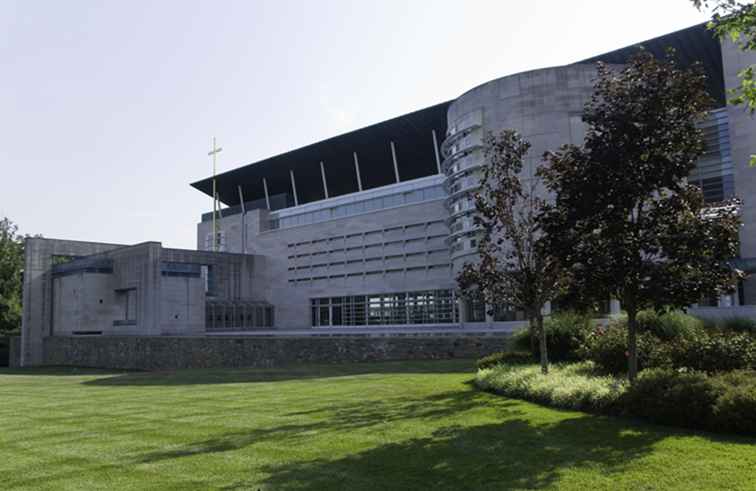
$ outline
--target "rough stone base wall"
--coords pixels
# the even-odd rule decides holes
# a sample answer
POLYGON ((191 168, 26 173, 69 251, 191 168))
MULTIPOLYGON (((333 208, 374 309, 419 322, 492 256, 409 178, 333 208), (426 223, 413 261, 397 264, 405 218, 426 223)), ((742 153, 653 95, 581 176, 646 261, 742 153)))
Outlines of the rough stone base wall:
POLYGON ((434 335, 303 337, 113 337, 47 337, 44 342, 44 359, 46 365, 148 370, 191 368, 275 367, 296 363, 330 363, 397 360, 423 360, 479 357, 502 349, 510 336, 498 335, 434 335))
POLYGON ((20 367, 21 355, 21 336, 13 336, 9 338, 9 360, 8 360, 10 368, 16 368, 20 367))

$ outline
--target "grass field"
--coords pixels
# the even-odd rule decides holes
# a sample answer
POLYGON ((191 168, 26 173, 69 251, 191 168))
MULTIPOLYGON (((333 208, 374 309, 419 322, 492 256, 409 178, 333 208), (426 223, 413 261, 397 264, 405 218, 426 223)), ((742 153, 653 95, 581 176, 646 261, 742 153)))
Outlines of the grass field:
POLYGON ((756 489, 756 439, 710 435, 552 409, 478 392, 469 385, 472 362, 453 361, 304 367, 270 370, 201 370, 164 373, 120 373, 82 370, 0 371, 0 489, 270 489, 274 490, 373 489, 522 489, 538 487, 549 489, 756 489))

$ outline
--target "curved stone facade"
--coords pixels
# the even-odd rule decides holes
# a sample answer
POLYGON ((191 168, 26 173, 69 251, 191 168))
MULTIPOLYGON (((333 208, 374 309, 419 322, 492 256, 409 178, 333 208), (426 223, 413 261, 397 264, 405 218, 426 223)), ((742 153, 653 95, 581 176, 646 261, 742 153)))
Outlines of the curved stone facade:
POLYGON ((556 150, 561 144, 582 142, 584 131, 581 115, 585 103, 592 93, 596 70, 596 65, 579 64, 560 67, 541 69, 503 77, 481 85, 467 92, 454 101, 448 109, 448 132, 442 145, 443 159, 442 169, 446 176, 445 186, 449 195, 446 204, 450 215, 448 221, 450 233, 448 240, 455 273, 477 253, 477 232, 473 223, 474 205, 472 195, 480 184, 483 159, 482 141, 486 132, 496 132, 506 129, 515 129, 533 145, 526 159, 524 173, 531 176, 545 150, 556 150))

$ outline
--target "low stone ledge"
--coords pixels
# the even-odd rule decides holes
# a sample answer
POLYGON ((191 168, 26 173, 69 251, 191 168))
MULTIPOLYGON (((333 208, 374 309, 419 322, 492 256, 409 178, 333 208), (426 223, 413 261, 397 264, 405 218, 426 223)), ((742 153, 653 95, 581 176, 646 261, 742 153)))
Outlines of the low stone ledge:
POLYGON ((353 362, 477 358, 503 349, 510 335, 504 333, 497 335, 475 335, 465 334, 454 336, 412 335, 408 333, 402 336, 358 337, 354 336, 258 337, 231 336, 185 337, 103 336, 92 337, 60 336, 49 337, 44 340, 44 364, 49 365, 120 369, 153 370, 196 368, 278 367, 296 363, 336 363, 353 362))

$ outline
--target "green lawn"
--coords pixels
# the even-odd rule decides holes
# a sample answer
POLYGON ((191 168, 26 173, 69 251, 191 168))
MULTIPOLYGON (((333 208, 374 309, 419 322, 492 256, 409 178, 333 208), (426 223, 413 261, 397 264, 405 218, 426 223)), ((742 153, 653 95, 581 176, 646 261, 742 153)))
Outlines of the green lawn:
POLYGON ((276 490, 369 489, 581 489, 756 489, 756 440, 684 431, 574 412, 560 411, 475 391, 468 383, 473 375, 470 361, 325 366, 269 370, 202 370, 161 373, 125 373, 73 370, 0 371, 0 489, 272 489, 276 490))

